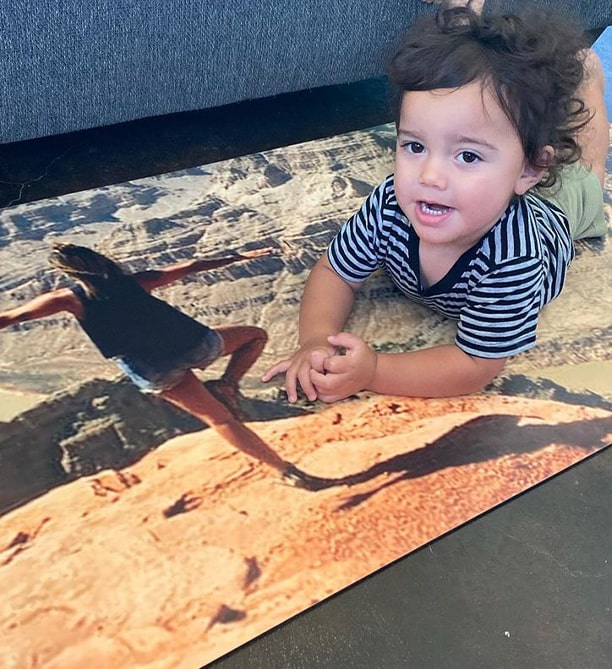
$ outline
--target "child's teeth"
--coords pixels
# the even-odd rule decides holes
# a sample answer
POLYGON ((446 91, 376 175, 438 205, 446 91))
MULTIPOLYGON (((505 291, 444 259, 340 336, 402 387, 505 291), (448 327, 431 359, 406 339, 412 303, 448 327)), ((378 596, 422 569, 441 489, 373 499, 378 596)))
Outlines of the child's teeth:
POLYGON ((444 212, 449 208, 439 205, 423 203, 421 205, 422 209, 425 213, 432 214, 432 215, 445 213, 444 212))

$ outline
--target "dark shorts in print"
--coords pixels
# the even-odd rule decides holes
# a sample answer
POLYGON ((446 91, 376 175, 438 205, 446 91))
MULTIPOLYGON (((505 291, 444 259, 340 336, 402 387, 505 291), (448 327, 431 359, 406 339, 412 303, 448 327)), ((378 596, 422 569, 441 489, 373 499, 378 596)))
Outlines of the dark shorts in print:
POLYGON ((116 356, 111 359, 142 392, 154 394, 158 394, 175 386, 182 380, 186 372, 193 368, 204 369, 218 359, 223 350, 223 342, 220 333, 210 328, 198 345, 181 356, 161 365, 150 366, 138 361, 122 356, 116 356))

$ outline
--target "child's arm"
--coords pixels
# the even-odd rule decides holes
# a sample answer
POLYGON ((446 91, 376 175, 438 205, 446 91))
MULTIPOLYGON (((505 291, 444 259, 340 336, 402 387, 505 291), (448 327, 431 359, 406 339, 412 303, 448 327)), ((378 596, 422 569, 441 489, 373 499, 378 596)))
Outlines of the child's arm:
POLYGON ((220 268, 238 262, 268 255, 272 252, 273 248, 264 248, 236 253, 221 257, 208 259, 196 259, 174 264, 164 268, 138 272, 132 275, 144 289, 149 292, 156 288, 161 287, 179 280, 190 274, 220 268))
POLYGON ((52 291, 36 297, 24 304, 0 313, 0 329, 6 328, 12 325, 45 317, 64 311, 71 313, 78 318, 83 316, 81 303, 70 289, 65 288, 52 291))
POLYGON ((294 402, 297 398, 297 386, 300 385, 310 400, 317 400, 317 392, 311 381, 310 374, 312 368, 323 372, 322 364, 324 359, 334 355, 336 348, 328 342, 328 337, 341 330, 352 308, 355 293, 361 284, 344 281, 333 269, 325 255, 315 265, 309 275, 301 302, 299 324, 299 349, 289 358, 276 363, 263 374, 262 381, 267 382, 277 374, 285 373, 285 385, 289 401, 294 402))
POLYGON ((480 358, 469 355, 455 345, 442 345, 399 354, 376 353, 360 338, 346 332, 329 338, 329 343, 337 347, 343 347, 346 351, 344 355, 331 356, 324 361, 321 371, 311 370, 310 377, 320 400, 331 402, 342 399, 361 390, 371 390, 382 394, 425 397, 441 397, 461 395, 479 391, 501 372, 507 358, 480 358))

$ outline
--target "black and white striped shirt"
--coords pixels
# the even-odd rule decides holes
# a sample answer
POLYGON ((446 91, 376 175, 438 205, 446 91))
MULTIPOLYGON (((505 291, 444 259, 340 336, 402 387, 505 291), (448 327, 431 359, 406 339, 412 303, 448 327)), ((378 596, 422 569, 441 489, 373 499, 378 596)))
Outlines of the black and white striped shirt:
POLYGON ((458 321, 456 345, 468 354, 485 358, 499 358, 516 354, 535 346, 538 315, 541 309, 561 292, 574 251, 567 218, 558 207, 532 194, 517 197, 494 226, 477 244, 462 255, 444 278, 428 288, 421 287, 419 266, 419 240, 410 222, 398 206, 391 175, 374 190, 357 213, 345 223, 328 248, 328 259, 339 276, 348 281, 361 282, 378 268, 383 268, 402 292, 412 299, 427 305, 446 316, 458 321))

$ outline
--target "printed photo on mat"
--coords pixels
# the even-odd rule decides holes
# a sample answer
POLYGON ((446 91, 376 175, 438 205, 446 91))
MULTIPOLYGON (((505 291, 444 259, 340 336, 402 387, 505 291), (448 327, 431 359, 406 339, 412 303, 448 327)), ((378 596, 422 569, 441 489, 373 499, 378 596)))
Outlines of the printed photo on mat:
MULTIPOLYGON (((0 330, 0 617, 2 666, 84 667, 177 669, 204 665, 362 578, 606 447, 612 438, 612 246, 609 238, 579 242, 563 294, 543 310, 535 349, 511 359, 501 376, 481 393, 457 398, 426 400, 362 393, 336 404, 287 400, 281 379, 263 385, 262 372, 296 347, 299 302, 308 272, 340 226, 392 169, 395 129, 388 125, 178 172, 10 208, 1 212, 0 313, 45 294, 59 295, 78 278, 73 259, 48 262, 49 254, 85 247, 114 260, 126 274, 140 278, 140 288, 215 332, 254 335, 260 344, 225 389, 213 393, 232 361, 231 336, 217 336, 211 357, 187 362, 197 384, 206 389, 202 413, 181 410, 164 392, 141 392, 134 369, 131 380, 102 355, 72 313, 60 309, 0 330), (230 435, 216 419, 210 397, 231 412, 237 426, 230 435), (282 472, 287 463, 324 484, 314 491, 282 472), (199 269, 157 281, 156 271, 196 262, 199 269)), ((401 351, 453 341, 455 325, 440 315, 406 301, 381 274, 368 281, 347 326, 380 351, 401 351)), ((106 333, 115 342, 127 332, 117 320, 106 333)), ((609 221, 612 189, 608 180, 606 208, 609 221)))

